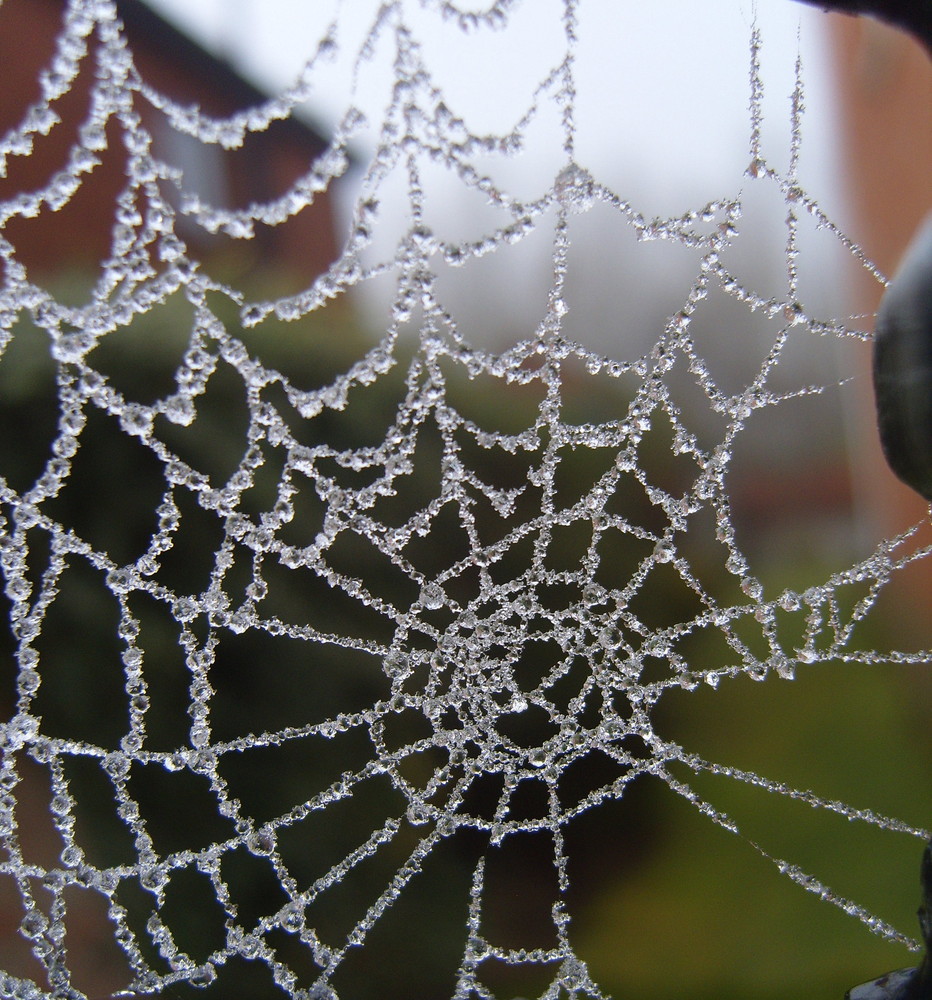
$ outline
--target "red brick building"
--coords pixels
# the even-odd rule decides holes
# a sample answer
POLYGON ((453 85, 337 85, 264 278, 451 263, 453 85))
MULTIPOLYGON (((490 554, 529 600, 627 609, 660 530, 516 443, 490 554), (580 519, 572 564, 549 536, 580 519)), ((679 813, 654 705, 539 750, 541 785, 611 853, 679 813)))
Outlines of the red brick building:
MULTIPOLYGON (((241 148, 227 150, 172 129, 164 113, 136 92, 132 108, 152 137, 154 156, 184 172, 184 186, 220 208, 236 209, 282 197, 328 146, 326 140, 310 126, 292 116, 246 138, 241 148)), ((77 277, 79 286, 97 279, 102 262, 111 256, 118 195, 127 188, 128 135, 114 116, 106 127, 106 147, 95 154, 98 160, 70 199, 56 209, 44 202, 34 216, 25 211, 0 220, 0 237, 12 245, 12 259, 26 267, 29 278, 41 285, 77 277)), ((329 189, 279 226, 256 225, 253 240, 208 233, 193 220, 178 215, 174 231, 205 269, 238 284, 245 278, 273 271, 277 288, 304 288, 338 256, 329 189)), ((117 0, 116 6, 138 73, 148 85, 183 106, 198 105, 208 116, 223 117, 260 105, 269 98, 138 0, 117 0)), ((64 0, 4 0, 0 5, 0 142, 43 102, 40 74, 51 67, 68 5, 64 0)), ((0 204, 42 190, 69 162, 91 107, 100 40, 92 34, 73 85, 50 105, 58 121, 44 133, 38 130, 30 147, 16 150, 0 167, 0 204)), ((115 944, 104 898, 94 892, 69 896, 69 962, 78 982, 93 997, 108 996, 126 983, 126 963, 115 944)), ((48 774, 25 756, 17 763, 22 779, 18 786, 16 816, 30 860, 54 868, 63 845, 51 821, 48 774)), ((47 977, 19 929, 24 910, 15 879, 7 874, 0 878, 0 970, 43 983, 47 977)), ((3 660, 0 715, 7 719, 14 697, 8 633, 0 643, 3 660)), ((12 448, 25 447, 26 421, 8 418, 1 431, 12 448)), ((171 205, 179 205, 178 191, 159 180, 160 195, 171 205)), ((144 217, 147 197, 139 190, 133 205, 144 217)), ((158 265, 157 252, 151 247, 152 264, 158 265)), ((0 284, 5 264, 0 256, 0 284)))
MULTIPOLYGON (((164 114, 137 92, 133 108, 153 138, 153 155, 184 171, 186 186, 220 208, 244 208, 282 196, 326 148, 326 141, 311 126, 294 117, 272 122, 268 130, 247 134, 243 146, 230 151, 172 129, 164 114)), ((97 154, 100 160, 67 203, 54 212, 45 204, 35 218, 11 217, 2 229, 2 235, 14 245, 17 259, 36 273, 56 272, 63 268, 90 270, 109 255, 116 197, 126 184, 126 137, 119 122, 112 117, 106 131, 107 148, 97 154)), ((268 97, 139 0, 117 0, 116 6, 138 72, 148 85, 182 106, 197 106, 207 115, 220 118, 262 104, 268 97)), ((282 224, 272 227, 257 222, 252 241, 210 234, 190 219, 179 218, 176 231, 197 258, 220 263, 233 278, 261 264, 292 273, 298 288, 304 286, 337 256, 329 191, 282 224)), ((51 65, 67 7, 63 0, 6 0, 0 7, 0 136, 21 125, 31 106, 42 100, 39 73, 51 65)), ((0 171, 0 200, 43 188, 65 165, 89 111, 99 40, 92 35, 74 85, 51 105, 60 120, 45 134, 36 134, 33 150, 8 157, 6 177, 0 171)), ((170 204, 177 196, 164 181, 159 183, 170 204)))
MULTIPOLYGON (((916 229, 932 210, 932 60, 919 42, 904 32, 871 18, 826 14, 833 39, 835 73, 848 173, 843 179, 853 208, 851 234, 886 276, 892 276, 916 229)), ((869 379, 869 349, 865 346, 863 368, 865 390, 857 435, 858 449, 853 471, 867 512, 880 530, 889 536, 926 517, 929 506, 890 473, 880 452, 869 379)), ((890 583, 892 602, 902 611, 902 629, 928 636, 929 595, 932 590, 932 559, 918 561, 890 583)), ((871 316, 877 310, 883 289, 875 278, 861 268, 856 275, 858 298, 851 312, 871 316)), ((927 531, 921 540, 930 541, 927 531)))

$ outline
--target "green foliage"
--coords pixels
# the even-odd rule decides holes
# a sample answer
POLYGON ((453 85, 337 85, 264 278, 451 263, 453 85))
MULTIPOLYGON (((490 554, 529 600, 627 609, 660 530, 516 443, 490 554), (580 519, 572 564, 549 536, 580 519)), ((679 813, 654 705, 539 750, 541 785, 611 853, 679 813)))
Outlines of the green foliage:
MULTIPOLYGON (((389 817, 401 820, 401 833, 312 904, 315 940, 339 946, 417 849, 419 828, 404 821, 406 799, 376 770, 345 799, 318 809, 317 798, 376 756, 367 726, 256 747, 243 738, 305 727, 362 711, 393 693, 378 650, 392 643, 392 620, 349 596, 336 578, 253 551, 232 533, 226 516, 185 486, 167 483, 165 457, 121 427, 118 417, 88 403, 71 475, 42 511, 121 567, 143 558, 161 519, 177 516, 179 527, 148 578, 155 586, 117 598, 95 560, 70 554, 37 640, 43 680, 31 708, 46 735, 113 751, 127 734, 133 695, 125 686, 120 620, 132 617, 144 655, 146 750, 164 755, 187 747, 201 684, 208 684, 211 739, 231 747, 217 768, 228 796, 258 825, 309 802, 308 816, 279 830, 277 851, 299 891, 332 872, 389 817), (252 601, 261 617, 325 632, 325 642, 230 628, 228 618, 179 625, 168 597, 199 596, 215 582, 235 609, 252 601), (211 653, 201 677, 194 648, 211 653), (225 543, 233 558, 229 569, 217 565, 225 543), (370 639, 368 652, 339 638, 370 639)), ((870 939, 862 926, 781 877, 745 841, 725 833, 659 782, 634 781, 622 799, 585 812, 567 828, 573 941, 616 1000, 639 997, 738 1000, 831 995, 909 959, 870 939)), ((239 508, 256 525, 282 501, 283 446, 248 436, 258 406, 274 405, 301 446, 320 449, 316 478, 291 475, 293 516, 278 536, 296 550, 312 546, 327 517, 322 477, 339 489, 372 481, 373 469, 347 467, 338 453, 381 443, 418 372, 412 342, 402 342, 391 370, 310 418, 299 414, 294 395, 327 387, 373 346, 341 304, 292 324, 273 319, 243 330, 234 304, 217 292, 210 303, 225 328, 194 339, 195 310, 180 294, 108 336, 86 358, 123 400, 156 406, 176 393, 176 375, 194 349, 207 378, 190 424, 156 416, 152 436, 220 491, 252 465, 239 508), (231 333, 276 376, 250 391, 223 348, 231 333)), ((760 685, 741 676, 712 690, 667 693, 654 712, 658 731, 698 754, 921 823, 929 813, 927 742, 920 742, 904 707, 919 677, 883 678, 876 668, 815 667, 792 684, 774 677, 760 685)), ((436 850, 336 978, 350 999, 446 996, 464 946, 470 873, 483 853, 490 869, 485 904, 489 934, 520 948, 530 938, 548 947, 554 870, 549 837, 510 839, 494 848, 476 831, 462 830, 436 850), (397 965, 413 926, 430 939, 419 964, 397 965)), ((917 844, 839 819, 747 785, 683 770, 677 776, 734 816, 752 840, 808 868, 910 931, 917 844)), ((21 494, 42 474, 58 432, 60 386, 81 373, 51 360, 47 335, 23 315, 0 363, 0 474, 21 494)), ((158 857, 198 851, 239 833, 205 776, 136 761, 124 781, 158 857)), ((63 775, 76 802, 76 837, 94 866, 133 865, 139 847, 116 811, 118 788, 98 757, 63 755, 63 775)), ((533 379, 503 395, 500 380, 473 377, 452 362, 444 371, 446 398, 478 428, 517 434, 535 425, 545 396, 533 379)), ((188 864, 172 875, 161 912, 179 947, 199 963, 226 943, 226 919, 207 874, 188 864)), ((328 564, 345 579, 356 577, 389 608, 406 608, 419 598, 419 585, 357 532, 345 532, 328 552, 328 564)), ((443 443, 437 425, 420 427, 409 471, 374 509, 383 523, 401 525, 439 492, 443 443)), ((243 927, 288 901, 268 862, 241 848, 227 852, 218 868, 243 927)), ((594 423, 624 414, 631 397, 622 380, 589 379, 566 363, 564 420, 594 423)), ((460 455, 477 480, 500 490, 526 486, 535 451, 488 449, 461 432, 460 455)), ((635 606, 638 619, 658 629, 696 614, 695 598, 669 566, 658 566, 635 606)), ((468 554, 468 538, 452 508, 404 553, 427 580, 468 554)), ((559 470, 560 496, 569 507, 615 462, 613 449, 566 448, 559 470)), ((620 588, 654 543, 620 531, 604 535, 594 582, 620 588)), ((477 490, 472 509, 479 538, 489 545, 538 513, 542 492, 527 487, 511 511, 501 511, 477 490)), ((683 492, 690 472, 670 450, 671 431, 658 419, 637 457, 653 485, 683 492)), ((587 558, 593 530, 577 518, 554 530, 547 568, 567 573, 587 558)), ((664 518, 633 474, 610 500, 611 512, 658 532, 664 518)), ((559 782, 568 801, 612 780, 614 764, 594 753, 559 782)), ((219 984, 225 997, 273 995, 274 986, 245 963, 229 963, 219 984)), ((304 981, 312 982, 321 966, 295 935, 275 930, 267 938, 304 981)), ((115 895, 142 942, 155 897, 125 878, 115 895)), ((700 629, 679 651, 695 670, 734 654, 700 629)), ((725 593, 735 584, 700 541, 688 551, 710 592, 725 593)), ((53 559, 54 539, 39 525, 30 531, 30 578, 38 588, 53 559)), ((389 750, 415 743, 424 717, 399 712, 385 738, 389 750)), ((540 641, 515 668, 538 680, 562 654, 540 641)), ((418 787, 445 762, 428 752, 407 754, 404 777, 418 787)), ((1 697, 6 712, 15 704, 15 645, 4 634, 1 697)), ((529 560, 530 543, 516 546, 489 570, 502 581, 518 577, 529 560)), ((531 989, 512 968, 489 973, 504 997, 531 989)), ((447 587, 464 604, 479 595, 478 578, 467 570, 447 587)), ((479 778, 472 809, 493 810, 502 787, 479 778)), ((509 736, 533 746, 545 725, 528 714, 509 736)), ((541 785, 513 804, 534 816, 541 785)), ((554 585, 546 598, 559 608, 577 599, 554 585)))

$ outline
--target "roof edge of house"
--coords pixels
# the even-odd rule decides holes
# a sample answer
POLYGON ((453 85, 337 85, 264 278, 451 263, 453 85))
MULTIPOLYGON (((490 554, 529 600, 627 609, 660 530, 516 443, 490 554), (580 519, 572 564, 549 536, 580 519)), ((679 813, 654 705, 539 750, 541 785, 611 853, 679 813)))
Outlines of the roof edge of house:
MULTIPOLYGON (((212 84, 223 90, 238 107, 245 108, 257 106, 267 102, 271 95, 247 79, 229 62, 207 48, 142 0, 116 0, 117 14, 129 35, 145 36, 151 44, 165 47, 174 57, 191 65, 195 72, 211 79, 212 84)), ((306 141, 310 138, 321 150, 328 145, 325 128, 303 116, 291 115, 277 127, 291 131, 295 139, 306 141)))

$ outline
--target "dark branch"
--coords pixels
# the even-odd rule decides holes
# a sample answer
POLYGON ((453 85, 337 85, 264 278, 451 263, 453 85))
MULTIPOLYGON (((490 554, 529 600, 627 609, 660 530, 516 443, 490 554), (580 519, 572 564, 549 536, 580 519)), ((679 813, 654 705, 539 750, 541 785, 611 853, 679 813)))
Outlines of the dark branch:
POLYGON ((868 14, 910 32, 921 41, 932 57, 932 0, 802 0, 828 11, 836 11, 852 14, 868 14))

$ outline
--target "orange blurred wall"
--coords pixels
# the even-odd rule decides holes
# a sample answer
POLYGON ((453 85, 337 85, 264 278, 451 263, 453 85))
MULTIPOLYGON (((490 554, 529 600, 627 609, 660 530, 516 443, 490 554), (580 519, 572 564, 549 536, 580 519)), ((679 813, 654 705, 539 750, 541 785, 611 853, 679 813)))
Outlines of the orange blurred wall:
MULTIPOLYGON (((843 161, 847 163, 846 185, 851 206, 847 231, 886 278, 891 276, 918 226, 932 209, 932 59, 914 38, 871 18, 825 14, 834 53, 834 72, 839 90, 839 111, 844 145, 843 161)), ((874 521, 874 527, 889 536, 928 516, 928 506, 888 470, 880 451, 875 422, 872 393, 866 390, 856 435, 858 455, 854 476, 865 516, 874 521)), ((856 298, 850 313, 864 316, 863 329, 873 329, 873 319, 883 291, 882 283, 865 268, 857 271, 854 286, 856 298)), ((932 559, 924 559, 904 575, 910 582, 907 604, 929 616, 932 591, 932 559)), ((869 390, 869 350, 864 351, 863 385, 869 390)))

